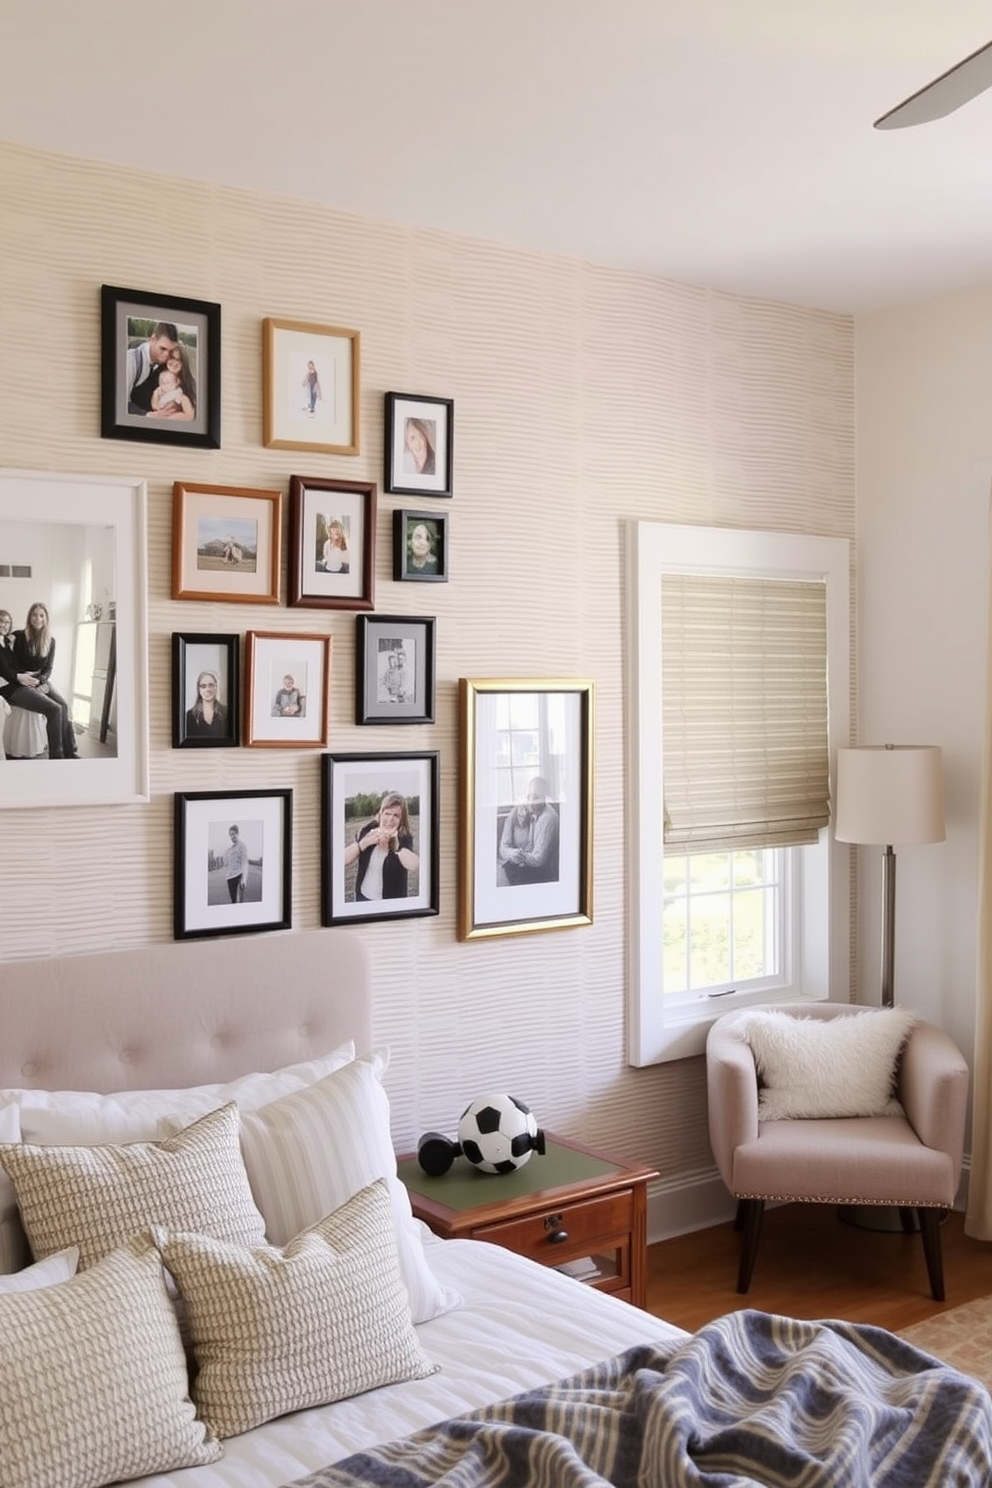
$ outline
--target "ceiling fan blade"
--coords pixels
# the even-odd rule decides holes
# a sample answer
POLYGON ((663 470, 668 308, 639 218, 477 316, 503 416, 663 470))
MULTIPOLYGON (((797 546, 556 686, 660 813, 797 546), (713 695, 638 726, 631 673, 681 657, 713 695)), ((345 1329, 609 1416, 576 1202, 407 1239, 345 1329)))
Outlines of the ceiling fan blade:
POLYGON ((895 129, 932 121, 949 114, 992 85, 992 42, 989 42, 876 120, 873 126, 878 129, 895 129))

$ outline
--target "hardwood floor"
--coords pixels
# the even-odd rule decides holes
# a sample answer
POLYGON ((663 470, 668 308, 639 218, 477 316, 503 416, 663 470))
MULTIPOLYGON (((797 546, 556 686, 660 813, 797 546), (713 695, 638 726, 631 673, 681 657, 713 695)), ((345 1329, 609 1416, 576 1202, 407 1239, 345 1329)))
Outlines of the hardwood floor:
POLYGON ((835 1317, 878 1325, 895 1331, 992 1292, 992 1245, 964 1236, 962 1213, 952 1212, 941 1226, 946 1301, 936 1304, 930 1294, 920 1237, 858 1229, 842 1221, 833 1207, 793 1203, 766 1210, 751 1288, 744 1297, 735 1291, 741 1235, 729 1223, 648 1246, 648 1311, 690 1331, 719 1315, 744 1307, 809 1319, 835 1317))

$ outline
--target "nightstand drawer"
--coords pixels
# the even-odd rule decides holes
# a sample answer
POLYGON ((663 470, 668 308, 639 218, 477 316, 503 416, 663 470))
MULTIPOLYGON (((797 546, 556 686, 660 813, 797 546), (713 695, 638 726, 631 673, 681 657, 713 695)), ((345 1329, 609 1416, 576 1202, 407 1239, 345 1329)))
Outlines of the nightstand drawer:
POLYGON ((539 1213, 519 1219, 481 1226, 473 1229, 472 1238, 493 1242, 527 1257, 551 1265, 594 1249, 596 1243, 628 1236, 632 1227, 633 1197, 630 1189, 598 1198, 544 1209, 539 1213), (568 1238, 555 1239, 555 1235, 568 1238))

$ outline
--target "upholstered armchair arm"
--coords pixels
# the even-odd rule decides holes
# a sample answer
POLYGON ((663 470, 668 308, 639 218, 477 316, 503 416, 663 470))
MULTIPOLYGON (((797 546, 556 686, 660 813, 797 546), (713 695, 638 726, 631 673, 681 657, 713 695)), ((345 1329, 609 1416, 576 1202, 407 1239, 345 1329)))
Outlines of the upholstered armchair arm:
POLYGON ((706 1046, 708 1103, 710 1141, 716 1163, 725 1184, 733 1191, 733 1153, 740 1144, 756 1139, 758 1134, 758 1087, 753 1054, 749 1045, 733 1027, 735 1018, 717 1020, 710 1029, 706 1046))
POLYGON ((963 1151, 969 1078, 968 1066, 951 1038, 939 1028, 924 1021, 914 1025, 904 1050, 899 1073, 899 1097, 910 1123, 921 1140, 928 1147, 949 1153, 955 1166, 955 1184, 959 1176, 963 1151))

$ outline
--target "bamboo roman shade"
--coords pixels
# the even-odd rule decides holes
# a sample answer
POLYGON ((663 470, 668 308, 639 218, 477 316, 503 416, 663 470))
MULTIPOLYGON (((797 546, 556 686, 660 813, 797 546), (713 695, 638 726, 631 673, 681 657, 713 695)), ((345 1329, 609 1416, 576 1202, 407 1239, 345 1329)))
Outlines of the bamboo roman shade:
POLYGON ((826 584, 819 582, 665 573, 662 577, 662 642, 661 647, 663 774, 666 845, 689 853, 812 843, 829 819, 826 604, 826 584))

